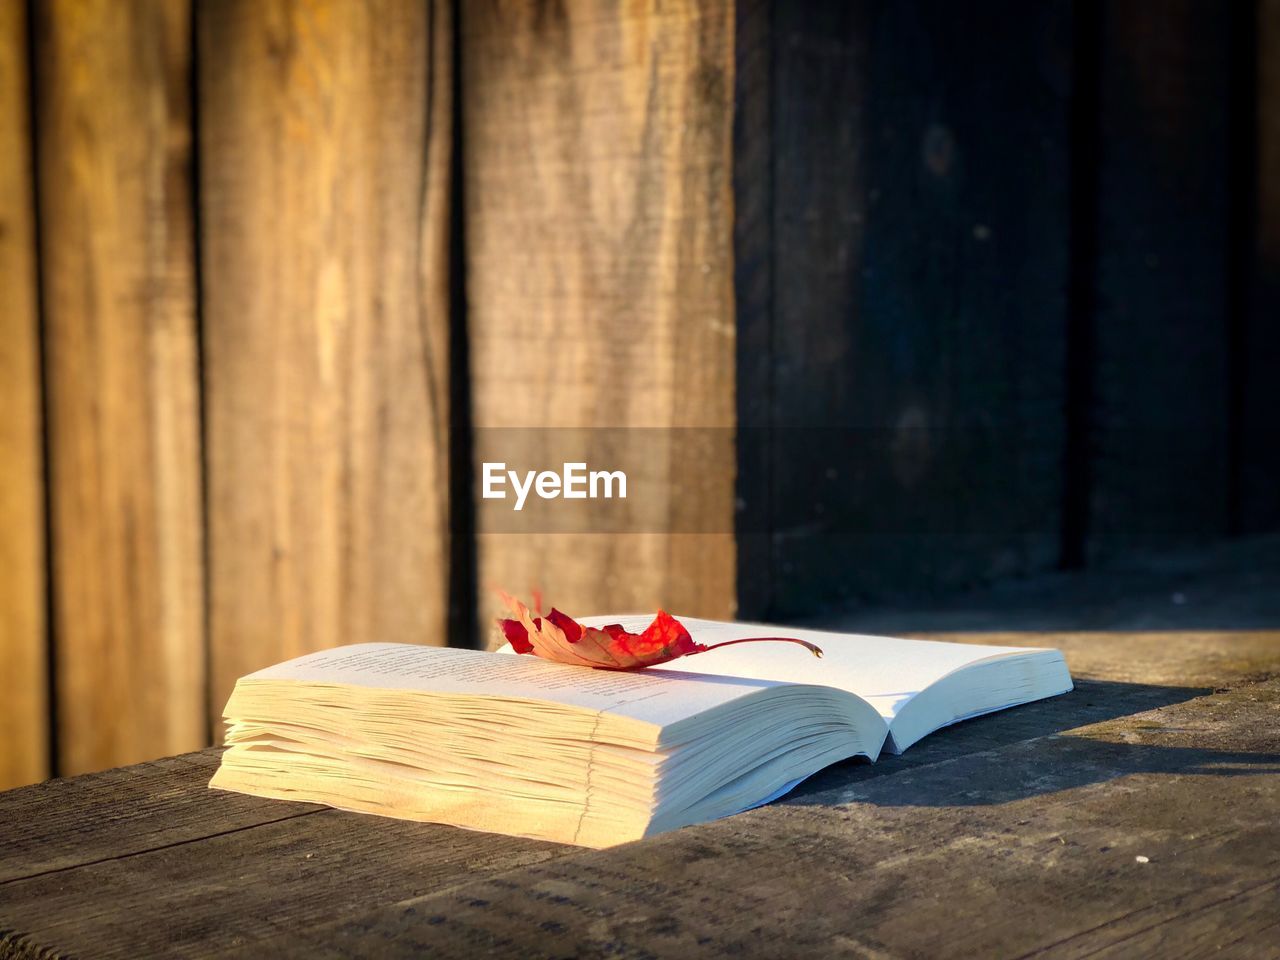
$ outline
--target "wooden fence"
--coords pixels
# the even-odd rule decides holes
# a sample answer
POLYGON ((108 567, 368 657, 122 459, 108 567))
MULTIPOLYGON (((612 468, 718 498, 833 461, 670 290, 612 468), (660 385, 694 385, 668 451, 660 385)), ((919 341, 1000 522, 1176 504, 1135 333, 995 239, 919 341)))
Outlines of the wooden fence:
POLYGON ((1147 545, 1275 528, 1280 467, 1280 1, 1054 2, 640 3, 391 0, 0 0, 0 674, 0 787, 201 747, 236 676, 308 649, 368 639, 475 643, 477 584, 539 585, 570 610, 671 608, 698 615, 790 616, 838 604, 1095 562, 1147 545), (525 534, 488 531, 471 506, 475 432, 506 427, 687 427, 738 430, 738 458, 671 465, 710 477, 697 502, 711 533, 525 534), (883 438, 884 445, 792 443, 796 428, 883 438))

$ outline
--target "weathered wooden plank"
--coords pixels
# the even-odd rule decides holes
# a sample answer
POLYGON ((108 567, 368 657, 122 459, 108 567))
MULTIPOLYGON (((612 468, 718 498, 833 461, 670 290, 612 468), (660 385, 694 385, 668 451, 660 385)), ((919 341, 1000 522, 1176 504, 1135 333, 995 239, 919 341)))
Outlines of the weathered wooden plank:
POLYGON ((0 473, 4 477, 0 490, 0 598, 0 676, 8 677, 6 694, 0 698, 0 790, 38 780, 48 775, 48 717, 46 665, 44 514, 42 428, 34 212, 34 184, 31 167, 28 35, 25 4, 13 2, 0 4, 0 287, 4 292, 0 323, 0 473))
POLYGON ((1280 321, 1280 187, 1280 0, 1259 0, 1255 37, 1256 93, 1256 142, 1250 145, 1256 150, 1253 197, 1257 209, 1250 256, 1252 277, 1248 317, 1244 320, 1240 349, 1240 408, 1238 530, 1245 533, 1280 529, 1280 421, 1275 412, 1280 406, 1280 321))
MULTIPOLYGON (((606 8, 574 0, 558 5, 482 2, 465 4, 463 47, 469 331, 477 450, 504 455, 504 442, 486 443, 493 428, 530 428, 525 441, 505 443, 505 459, 526 469, 559 466, 563 446, 555 428, 599 428, 598 450, 629 447, 628 428, 708 428, 709 452, 690 454, 678 434, 661 435, 645 468, 659 498, 671 495, 659 522, 616 534, 502 533, 484 510, 478 517, 480 582, 522 592, 535 584, 560 608, 584 612, 665 607, 690 614, 725 615, 734 607, 732 428, 735 420, 731 172, 734 5, 641 4, 606 8), (700 489, 677 503, 675 489, 692 480, 700 489), (702 533, 669 533, 692 516, 702 533)), ((616 500, 581 503, 585 518, 623 508, 616 500)))
POLYGON ((205 744, 201 486, 191 190, 190 24, 188 3, 138 0, 129 3, 56 1, 34 5, 39 199, 50 462, 59 771, 76 772, 178 752, 205 744))
POLYGON ((774 0, 735 0, 735 78, 733 139, 734 293, 736 317, 736 402, 737 428, 736 515, 738 615, 745 619, 767 617, 772 604, 773 577, 772 498, 773 472, 778 466, 772 458, 773 416, 775 268, 774 221, 774 0))
POLYGON ((207 957, 232 949, 265 955, 262 944, 285 931, 310 928, 383 905, 442 891, 492 873, 574 852, 573 848, 538 841, 503 838, 441 826, 363 816, 207 791, 202 775, 197 787, 206 791, 202 802, 183 803, 182 813, 195 817, 202 806, 223 830, 197 833, 193 822, 172 825, 146 847, 87 863, 81 867, 0 883, 0 959, 18 952, 23 938, 86 958, 154 956, 207 957), (165 919, 140 922, 147 903, 162 909, 165 919), (111 916, 132 918, 127 930, 111 933, 111 916))
MULTIPOLYGON (((942 730, 897 759, 839 765, 807 784, 786 804, 609 851, 589 852, 204 791, 217 751, 0 794, 0 863, 20 865, 0 876, 0 956, 248 955, 361 956, 423 948, 443 957, 488 950, 499 955, 773 955, 807 948, 824 955, 876 948, 893 955, 1007 955, 1042 948, 1066 957, 1138 943, 1203 952, 1225 944, 1242 953, 1266 943, 1280 843, 1280 728, 1280 633, 1210 630, 1140 630, 969 635, 975 642, 1044 643, 1062 646, 1080 683, 1073 694, 942 730)), ((1242 591, 1207 607, 1228 628, 1232 612, 1272 611, 1280 596, 1258 572, 1275 571, 1275 538, 1175 559, 1139 594, 1152 608, 1185 591, 1174 608, 1196 624, 1195 608, 1226 583, 1242 591), (1260 596, 1252 606, 1239 600, 1251 588, 1260 596)), ((1033 584, 1036 606, 1082 608, 1103 628, 1109 611, 1132 623, 1097 572, 1033 584)))
MULTIPOLYGON (((21 867, 0 880, 0 957, 47 947, 56 955, 119 956, 162 950, 184 956, 261 955, 347 956, 430 945, 447 956, 486 943, 498 951, 596 956, 619 937, 627 949, 698 954, 736 948, 744 916, 771 918, 752 933, 762 956, 783 938, 856 937, 883 929, 907 943, 884 942, 885 949, 943 955, 1005 948, 983 940, 983 924, 953 924, 954 947, 932 940, 959 899, 1008 897, 1011 905, 1038 911, 1036 934, 1094 948, 1148 930, 1135 919, 1194 926, 1189 935, 1217 944, 1226 923, 1215 911, 1226 890, 1252 890, 1252 865, 1236 866, 1236 848, 1270 844, 1278 807, 1275 742, 1280 682, 1251 683, 1248 677, 1280 667, 1275 633, 1268 642, 1234 649, 1227 634, 1170 644, 1167 661, 1141 651, 1123 660, 1113 653, 1130 638, 1081 633, 1064 644, 1078 674, 1121 666, 1138 676, 1174 676, 1169 684, 1084 680, 1072 695, 971 722, 932 737, 897 759, 832 767, 774 813, 753 814, 596 855, 570 848, 331 812, 285 824, 269 822, 299 807, 203 791, 217 751, 18 791, 0 797, 0 823, 13 825, 0 842, 7 863, 16 840, 21 867), (1117 873, 1138 854, 1158 865, 1164 887, 1150 888, 1117 873), (1211 697, 1175 678, 1198 675, 1216 657, 1216 681, 1232 690, 1211 697), (911 903, 931 903, 923 944, 902 915, 911 903), (44 831, 25 837, 31 811, 66 807, 44 831), (99 829, 85 831, 86 816, 96 796, 99 829), (528 870, 551 858, 565 858, 566 869, 528 870), (1243 819, 1235 811, 1242 795, 1257 806, 1243 819), (316 872, 306 854, 328 863, 346 867, 316 872), (811 904, 797 915, 779 896, 811 904), (122 927, 110 919, 123 913, 141 921, 122 927), (634 907, 625 923, 618 917, 622 902, 634 907), (668 916, 668 929, 645 918, 668 916)), ((999 919, 994 935, 1015 943, 1029 932, 999 919)))
POLYGON ((1275 954, 1275 942, 1280 930, 1280 879, 1247 886, 1227 885, 1187 894, 1172 907, 1156 904, 1110 923, 1101 931, 1075 936, 1053 946, 1052 953, 1060 957, 1117 958, 1152 956, 1182 960, 1212 956, 1252 956, 1266 958, 1275 954))
POLYGON ((448 380, 448 287, 451 7, 448 3, 383 0, 369 4, 254 2, 203 4, 199 16, 202 255, 209 486, 211 701, 217 716, 235 679, 248 671, 318 648, 360 640, 446 643, 448 380))
POLYGON ((77 867, 192 842, 321 810, 311 804, 289 804, 207 789, 219 761, 221 749, 211 749, 68 779, 56 779, 5 793, 0 800, 0 888, 11 881, 70 870, 77 867))
POLYGON ((914 593, 1050 568, 1058 562, 1068 227, 1068 100, 1070 93, 1070 6, 995 1, 972 4, 777 4, 775 11, 775 239, 772 408, 773 602, 759 613, 786 617, 887 594, 914 593))
POLYGON ((1229 169, 1230 20, 1218 4, 1204 0, 1175 0, 1154 16, 1142 4, 1104 3, 1101 14, 1097 298, 1090 472, 1093 478, 1087 555, 1096 560, 1132 549, 1207 539, 1227 532, 1229 519, 1228 386, 1229 169))
POLYGON ((739 816, 611 850, 575 854, 341 921, 277 938, 270 946, 286 955, 317 957, 412 956, 428 950, 432 956, 770 956, 812 953, 847 956, 1085 956, 1138 943, 1162 946, 1188 957, 1231 945, 1242 955, 1268 955, 1280 892, 1280 761, 1274 746, 1280 730, 1280 681, 1273 680, 1123 718, 868 780, 859 779, 739 816))
MULTIPOLYGON (((156 843, 75 869, 0 886, 0 949, 49 948, 54 955, 123 956, 159 951, 185 956, 261 955, 352 956, 430 948, 446 957, 484 945, 502 955, 603 955, 608 949, 706 955, 737 948, 762 956, 781 946, 867 937, 890 952, 956 955, 1054 946, 1106 947, 1160 923, 1188 924, 1210 945, 1238 935, 1214 909, 1239 890, 1258 895, 1272 879, 1280 796, 1274 740, 1280 685, 1275 680, 1187 700, 1118 689, 1055 726, 1022 726, 1018 710, 938 735, 940 741, 973 727, 1016 723, 1013 737, 923 763, 849 764, 836 768, 792 801, 755 813, 600 853, 331 812, 217 835, 201 843, 156 843), (945 924, 959 902, 981 906, 985 923, 945 924), (1110 711, 1117 702, 1158 708, 1126 716, 1110 711), (1151 874, 1132 874, 1139 855, 1156 865, 1151 874), (141 921, 122 927, 109 918, 126 914, 141 921), (1072 731, 1072 719, 1100 719, 1072 731)), ((1104 693, 1083 684, 1076 701, 1104 693)))

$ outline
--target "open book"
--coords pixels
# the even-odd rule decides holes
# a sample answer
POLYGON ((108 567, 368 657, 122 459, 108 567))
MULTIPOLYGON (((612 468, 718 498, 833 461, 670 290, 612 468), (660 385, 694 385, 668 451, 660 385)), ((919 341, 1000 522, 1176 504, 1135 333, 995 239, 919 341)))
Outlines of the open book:
MULTIPOLYGON (((228 747, 210 786, 268 797, 310 801, 347 809, 601 848, 748 809, 778 798, 810 774, 841 759, 900 752, 933 730, 970 717, 1069 691, 1073 682, 1057 650, 970 645, 784 629, 823 648, 822 660, 788 644, 752 644, 723 648, 636 672, 611 672, 553 663, 532 656, 397 644, 360 644, 313 653, 240 679, 225 708, 228 747)), ((780 628, 680 618, 697 642, 708 644, 741 637, 778 635, 780 628)), ((648 617, 599 617, 583 621, 591 626, 618 622, 638 632, 648 617)))

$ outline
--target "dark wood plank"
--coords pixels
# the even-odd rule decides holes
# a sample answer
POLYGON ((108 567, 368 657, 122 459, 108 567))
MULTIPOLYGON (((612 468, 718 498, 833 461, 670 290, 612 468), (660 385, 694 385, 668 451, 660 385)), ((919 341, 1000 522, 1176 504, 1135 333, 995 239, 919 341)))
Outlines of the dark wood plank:
POLYGON ((268 825, 232 834, 89 865, 75 871, 1 885, 3 925, 14 931, 39 931, 38 939, 74 956, 130 958, 139 956, 208 957, 231 949, 260 956, 273 954, 280 948, 264 945, 284 931, 307 929, 383 905, 441 892, 497 871, 546 860, 573 849, 535 841, 521 841, 437 826, 326 811, 268 825), (164 891, 162 902, 179 909, 162 922, 142 922, 122 937, 103 926, 102 908, 137 921, 150 903, 158 907, 156 891, 164 891), (91 891, 111 890, 109 903, 91 891))
POLYGON ((207 789, 207 785, 219 762, 220 748, 208 750, 68 779, 52 780, 0 794, 0 887, 14 880, 68 870, 80 866, 190 842, 317 811, 319 807, 303 804, 287 804, 207 789))
POLYGON ((6 694, 0 698, 0 789, 36 781, 48 775, 47 641, 45 615, 43 452, 35 237, 26 4, 13 2, 0 4, 0 284, 5 302, 0 317, 0 527, 0 641, 0 675, 10 678, 6 694))
POLYGON ((772 339, 774 598, 766 612, 778 618, 895 593, 918 593, 1053 567, 1058 561, 1068 229, 1068 100, 1071 90, 1069 5, 993 1, 974 4, 804 3, 775 5, 775 310, 772 339))
POLYGON ((211 705, 216 720, 236 677, 310 650, 361 640, 447 643, 449 162, 451 147, 451 4, 382 0, 370 4, 246 2, 201 4, 198 16, 203 299, 209 481, 211 705))
MULTIPOLYGON (((663 498, 694 480, 699 486, 686 501, 663 507, 657 521, 605 537, 596 533, 504 532, 487 510, 478 514, 480 582, 522 593, 534 584, 561 609, 607 611, 669 609, 711 616, 729 614, 734 604, 733 482, 734 358, 731 163, 734 16, 732 3, 601 5, 575 0, 563 4, 465 3, 463 46, 469 330, 477 457, 540 468, 566 460, 563 428, 597 428, 600 449, 629 449, 643 431, 653 446, 645 477, 663 498), (709 452, 685 456, 675 427, 708 428, 709 452), (672 534, 682 512, 696 518, 702 532, 672 534)), ((616 500, 581 504, 586 519, 619 510, 616 500)))
POLYGON ((1221 888, 1185 896, 1174 909, 1157 905, 1137 912, 1110 926, 1101 933, 1068 939, 1053 951, 1064 957, 1117 958, 1156 956, 1181 960, 1211 956, 1275 956, 1274 944, 1280 932, 1280 881, 1264 882, 1242 888, 1221 888))
POLYGON ((1137 548, 1208 539, 1226 533, 1229 520, 1228 395, 1229 183, 1230 19, 1213 0, 1173 0, 1155 16, 1143 4, 1103 3, 1101 29, 1097 298, 1091 443, 1093 480, 1087 555, 1095 561, 1137 548))
POLYGON ((737 445, 736 516, 738 615, 745 619, 765 617, 771 607, 773 585, 772 492, 772 432, 774 359, 773 350, 775 297, 773 58, 774 0, 737 0, 735 7, 735 81, 733 138, 734 294, 736 317, 736 364, 737 445))
POLYGON ((125 2, 58 0, 34 5, 40 241, 47 388, 59 773, 75 773, 194 749, 206 743, 200 430, 193 241, 190 4, 184 0, 132 0, 125 2))
MULTIPOLYGON (((206 789, 203 769, 198 780, 188 775, 181 792, 205 791, 188 802, 165 804, 175 816, 158 835, 142 836, 132 824, 128 830, 132 844, 73 869, 61 869, 0 883, 0 959, 18 955, 31 944, 55 944, 57 952, 83 957, 209 956, 233 949, 266 956, 277 951, 263 945, 284 931, 311 928, 381 906, 440 892, 490 874, 573 852, 575 848, 423 824, 324 810, 305 805, 261 800, 206 789)), ((123 784, 99 784, 94 791, 102 798, 123 784)), ((116 824, 101 833, 116 834, 116 824)))
MULTIPOLYGON (((1046 574, 936 601, 829 615, 816 623, 845 631, 903 635, 971 633, 989 635, 998 633, 1059 638, 1064 634, 1078 634, 1085 640, 1096 632, 1123 635, 1153 657, 1135 656, 1129 668, 1121 660, 1129 648, 1120 645, 1105 667, 1150 680, 1150 671, 1164 660, 1146 645, 1166 637, 1182 638, 1205 655, 1215 649, 1203 641, 1210 636, 1223 636, 1223 647, 1250 637, 1266 638, 1280 623, 1280 534, 1225 540, 1208 547, 1156 553, 1138 552, 1103 568, 1046 574)), ((1192 669, 1183 657, 1175 654, 1168 663, 1174 673, 1192 669)), ((1201 678, 1212 672, 1212 662, 1204 661, 1193 676, 1201 678)))
POLYGON ((742 815, 623 847, 568 856, 312 930, 298 930, 270 944, 285 955, 325 957, 433 955, 530 957, 847 955, 852 956, 1084 956, 1100 950, 1128 956, 1145 944, 1165 956, 1196 956, 1228 946, 1238 955, 1269 956, 1280 897, 1280 681, 1274 680, 944 762, 827 789, 742 815))
POLYGON ((1257 44, 1254 60, 1256 66, 1255 137, 1256 163, 1254 170, 1256 219, 1253 223, 1252 250, 1246 250, 1252 272, 1251 297, 1240 343, 1240 417, 1239 530, 1244 533, 1280 529, 1280 420, 1275 413, 1280 407, 1280 325, 1280 194, 1280 0, 1258 0, 1256 35, 1250 38, 1257 44))

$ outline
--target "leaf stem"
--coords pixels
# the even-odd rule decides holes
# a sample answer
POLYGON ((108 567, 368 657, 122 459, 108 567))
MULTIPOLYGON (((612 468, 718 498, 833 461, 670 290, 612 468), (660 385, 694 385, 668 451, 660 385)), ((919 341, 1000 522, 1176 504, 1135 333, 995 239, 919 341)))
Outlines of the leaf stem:
POLYGON ((731 645, 743 643, 766 642, 786 642, 799 645, 810 651, 815 657, 820 658, 824 655, 821 648, 814 644, 797 638, 783 637, 754 637, 752 638, 744 638, 726 641, 706 646, 699 652, 704 652, 731 645))

